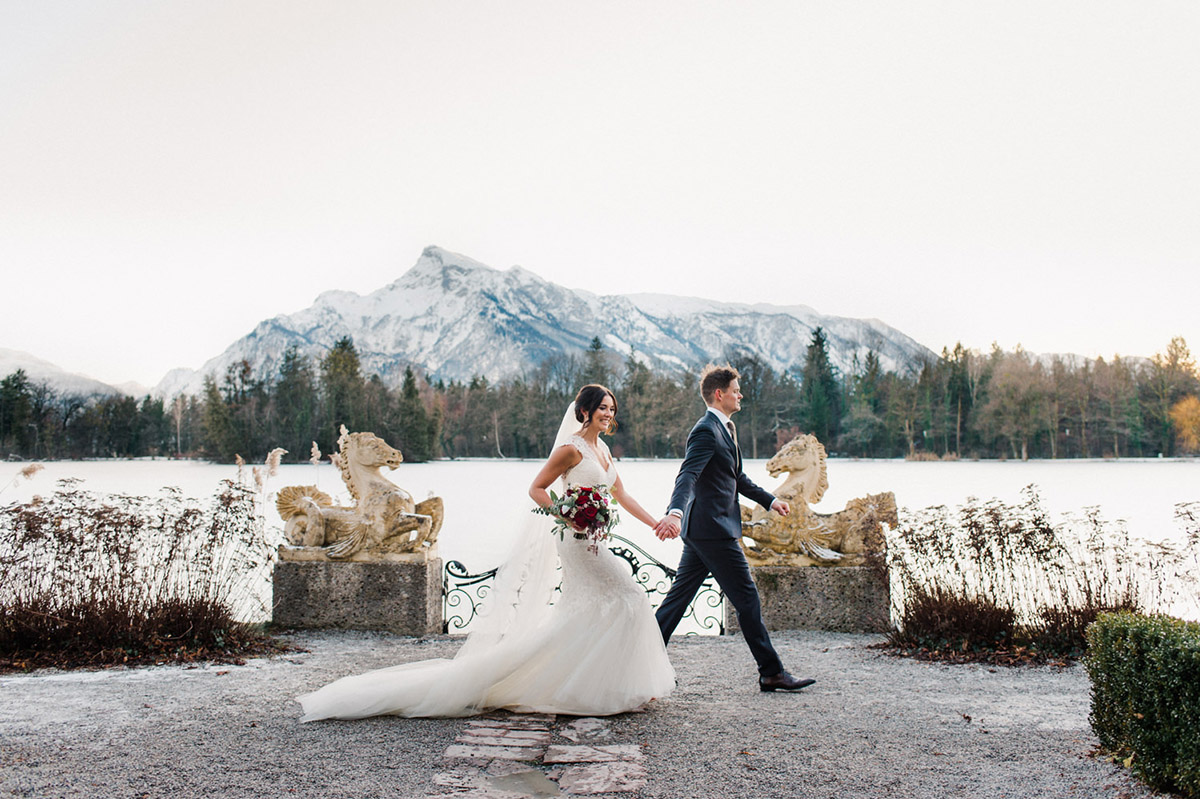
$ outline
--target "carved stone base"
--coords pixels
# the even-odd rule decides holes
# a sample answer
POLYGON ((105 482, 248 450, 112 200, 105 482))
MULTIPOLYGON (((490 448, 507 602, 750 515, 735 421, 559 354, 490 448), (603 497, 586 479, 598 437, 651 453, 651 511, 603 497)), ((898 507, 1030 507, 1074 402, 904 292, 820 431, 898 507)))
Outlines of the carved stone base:
POLYGON ((442 560, 435 558, 426 562, 408 563, 385 562, 369 563, 356 562, 282 561, 276 563, 273 578, 273 623, 285 627, 384 630, 399 634, 416 636, 440 633, 442 629, 442 560))
MULTIPOLYGON (((890 629, 890 603, 888 585, 875 569, 867 567, 812 567, 764 566, 751 569, 761 599, 763 620, 768 630, 803 629, 858 633, 885 632, 890 629)), ((733 606, 726 601, 726 629, 731 632, 740 630, 733 606)))
POLYGON ((390 552, 376 553, 365 551, 359 551, 347 558, 336 558, 330 557, 328 548, 323 546, 306 547, 302 546, 280 545, 277 550, 278 561, 343 563, 354 562, 423 563, 438 557, 438 549, 435 541, 432 545, 413 552, 390 552))

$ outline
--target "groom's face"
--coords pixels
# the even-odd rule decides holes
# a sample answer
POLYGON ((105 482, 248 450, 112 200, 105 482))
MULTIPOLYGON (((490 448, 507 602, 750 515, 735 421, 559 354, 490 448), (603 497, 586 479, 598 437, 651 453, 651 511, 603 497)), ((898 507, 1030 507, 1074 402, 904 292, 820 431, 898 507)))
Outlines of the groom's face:
POLYGON ((729 417, 741 408, 742 395, 740 391, 740 385, 738 380, 734 379, 726 389, 718 389, 716 393, 716 398, 715 407, 729 417))

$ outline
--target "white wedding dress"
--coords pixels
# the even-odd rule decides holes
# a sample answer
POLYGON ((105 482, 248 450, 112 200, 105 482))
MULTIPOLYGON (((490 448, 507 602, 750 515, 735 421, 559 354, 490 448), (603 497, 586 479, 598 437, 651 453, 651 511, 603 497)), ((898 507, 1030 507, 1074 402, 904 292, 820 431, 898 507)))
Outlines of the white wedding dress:
MULTIPOLYGON (((494 709, 574 715, 608 715, 629 711, 671 692, 676 678, 645 592, 633 581, 628 565, 602 545, 598 554, 588 550, 588 540, 552 534, 548 517, 530 516, 531 522, 513 554, 500 569, 489 605, 455 658, 426 660, 345 677, 297 699, 303 708, 302 722, 328 718, 352 719, 385 714, 413 717, 462 717, 494 709), (561 563, 561 593, 552 606, 557 562, 561 563)), ((563 485, 611 486, 616 478, 615 466, 602 442, 607 469, 584 439, 574 435, 566 442, 580 451, 582 460, 563 475, 563 485)))

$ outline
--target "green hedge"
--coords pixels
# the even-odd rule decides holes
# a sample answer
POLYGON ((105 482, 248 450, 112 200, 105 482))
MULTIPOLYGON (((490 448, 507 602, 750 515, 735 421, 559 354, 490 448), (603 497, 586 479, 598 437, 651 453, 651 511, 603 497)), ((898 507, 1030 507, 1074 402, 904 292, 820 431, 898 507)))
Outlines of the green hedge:
POLYGON ((1143 616, 1126 612, 1101 615, 1087 630, 1089 650, 1085 661, 1092 687, 1091 724, 1103 747, 1125 760, 1134 772, 1157 789, 1174 790, 1188 797, 1200 797, 1200 624, 1163 616, 1143 616))

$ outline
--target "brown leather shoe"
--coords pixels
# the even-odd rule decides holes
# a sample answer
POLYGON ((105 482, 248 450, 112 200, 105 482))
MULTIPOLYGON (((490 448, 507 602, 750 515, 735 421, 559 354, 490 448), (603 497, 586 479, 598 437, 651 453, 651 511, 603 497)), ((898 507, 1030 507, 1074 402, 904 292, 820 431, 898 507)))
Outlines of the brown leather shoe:
POLYGON ((765 692, 771 692, 779 690, 786 691, 797 691, 815 683, 815 679, 798 679, 784 670, 777 674, 769 677, 760 677, 759 683, 760 691, 765 692))

